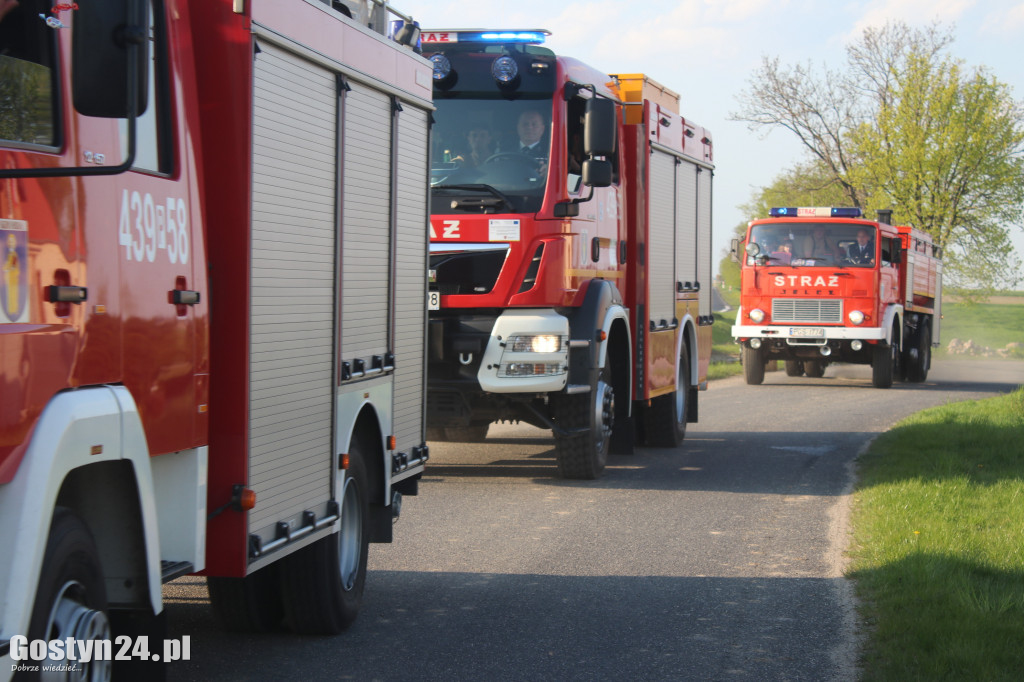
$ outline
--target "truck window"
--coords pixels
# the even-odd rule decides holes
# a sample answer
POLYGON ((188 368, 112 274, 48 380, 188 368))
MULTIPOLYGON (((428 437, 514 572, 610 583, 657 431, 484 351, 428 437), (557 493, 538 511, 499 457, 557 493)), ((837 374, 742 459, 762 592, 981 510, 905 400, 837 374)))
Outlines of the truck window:
POLYGON ((27 145, 58 146, 57 133, 57 97, 55 72, 57 28, 53 28, 46 23, 47 17, 57 22, 58 16, 50 12, 51 3, 40 0, 24 0, 0 16, 0 140, 27 145))
MULTIPOLYGON (((149 5, 149 23, 148 32, 150 44, 147 82, 148 86, 147 105, 145 112, 137 118, 137 145, 134 169, 169 175, 172 169, 172 160, 170 150, 170 127, 166 49, 166 33, 162 0, 150 0, 149 5)), ((122 149, 127 149, 127 121, 121 123, 121 137, 122 149)))
POLYGON ((485 186, 499 192, 515 204, 501 208, 500 212, 532 212, 540 209, 547 180, 551 146, 551 99, 459 98, 434 100, 436 106, 431 167, 431 184, 433 188, 433 213, 451 213, 454 193, 467 191, 445 187, 470 185, 485 186))

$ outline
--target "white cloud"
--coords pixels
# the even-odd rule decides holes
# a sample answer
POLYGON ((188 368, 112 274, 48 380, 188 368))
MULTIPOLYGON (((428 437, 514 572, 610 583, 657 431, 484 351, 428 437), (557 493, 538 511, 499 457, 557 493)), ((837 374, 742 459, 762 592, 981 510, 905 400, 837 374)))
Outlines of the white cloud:
POLYGON ((858 39, 863 33, 864 29, 871 27, 880 27, 889 21, 897 20, 916 25, 937 21, 947 24, 955 23, 977 4, 977 0, 877 0, 868 3, 867 8, 853 26, 849 35, 851 39, 858 39))
POLYGON ((1024 30, 1024 2, 1014 6, 992 12, 987 16, 982 26, 982 33, 1004 36, 1019 37, 1024 30))

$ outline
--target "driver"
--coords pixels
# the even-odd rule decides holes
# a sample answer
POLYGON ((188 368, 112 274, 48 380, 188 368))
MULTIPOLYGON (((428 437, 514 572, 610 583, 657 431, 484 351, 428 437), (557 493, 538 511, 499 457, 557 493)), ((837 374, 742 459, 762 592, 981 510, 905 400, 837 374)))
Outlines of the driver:
POLYGON ((530 157, 538 160, 538 174, 546 176, 547 168, 548 145, 545 139, 546 128, 542 115, 536 110, 530 109, 522 112, 519 117, 516 128, 519 144, 519 152, 530 157))

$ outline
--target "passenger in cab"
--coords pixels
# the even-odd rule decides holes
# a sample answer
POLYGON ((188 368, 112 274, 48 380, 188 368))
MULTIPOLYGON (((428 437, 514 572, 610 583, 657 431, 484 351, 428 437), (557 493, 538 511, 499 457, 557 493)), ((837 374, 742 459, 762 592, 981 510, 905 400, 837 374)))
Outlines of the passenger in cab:
POLYGON ((802 257, 806 259, 821 260, 825 261, 832 260, 838 260, 840 253, 837 243, 828 235, 824 225, 819 224, 814 226, 812 233, 804 238, 802 246, 802 257))

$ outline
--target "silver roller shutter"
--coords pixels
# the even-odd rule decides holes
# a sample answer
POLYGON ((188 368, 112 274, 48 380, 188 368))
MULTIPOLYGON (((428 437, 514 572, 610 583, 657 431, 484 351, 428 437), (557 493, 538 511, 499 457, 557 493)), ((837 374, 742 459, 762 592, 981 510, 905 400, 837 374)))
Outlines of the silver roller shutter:
POLYGON ((276 46, 264 44, 255 62, 253 152, 253 176, 250 359, 250 486, 260 493, 259 504, 249 514, 250 529, 256 531, 330 498, 332 450, 333 313, 335 284, 336 88, 334 74, 276 46))
POLYGON ((649 318, 659 324, 663 319, 670 324, 675 316, 675 281, 674 264, 675 242, 675 158, 669 155, 655 150, 652 154, 650 169, 649 190, 649 242, 647 247, 648 261, 647 265, 649 318))

